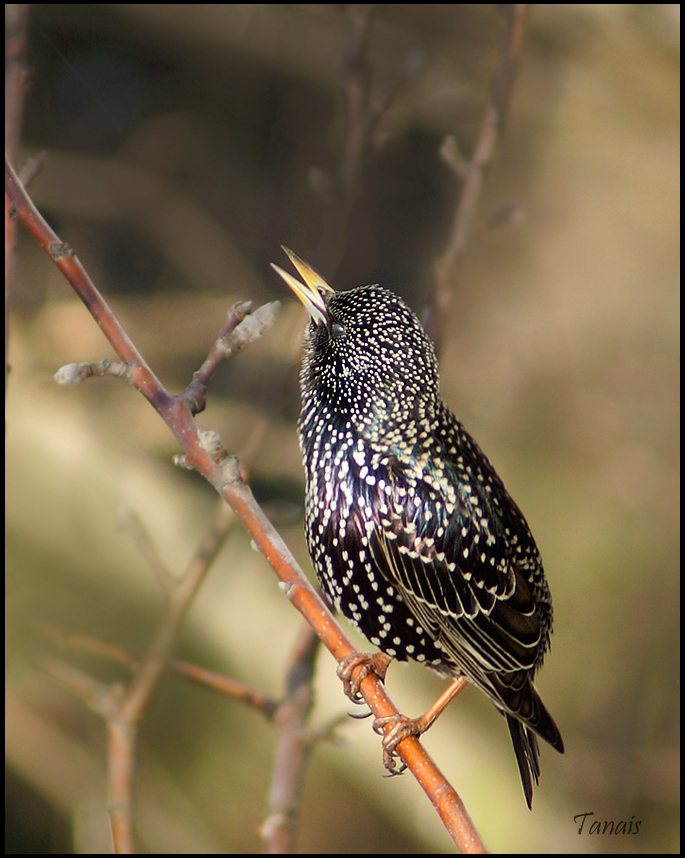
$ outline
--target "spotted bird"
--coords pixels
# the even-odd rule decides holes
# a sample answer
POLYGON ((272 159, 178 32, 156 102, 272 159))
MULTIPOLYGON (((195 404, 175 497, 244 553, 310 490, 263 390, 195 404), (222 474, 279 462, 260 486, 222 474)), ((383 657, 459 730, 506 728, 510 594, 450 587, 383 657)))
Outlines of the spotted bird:
POLYGON ((532 683, 547 650, 552 626, 552 603, 540 555, 525 518, 484 453, 442 401, 435 352, 417 317, 401 298, 377 284, 338 293, 295 253, 284 248, 303 281, 272 265, 309 312, 310 321, 305 334, 300 380, 302 406, 298 427, 306 479, 306 538, 316 574, 327 599, 375 646, 397 661, 415 660, 452 679, 463 676, 486 693, 508 723, 528 807, 539 778, 538 736, 563 753, 563 738, 532 683))

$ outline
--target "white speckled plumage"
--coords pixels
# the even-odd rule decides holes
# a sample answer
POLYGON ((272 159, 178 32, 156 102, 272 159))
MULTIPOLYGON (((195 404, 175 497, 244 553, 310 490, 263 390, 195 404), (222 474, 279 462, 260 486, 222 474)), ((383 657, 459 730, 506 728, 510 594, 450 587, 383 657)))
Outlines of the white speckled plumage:
POLYGON ((415 315, 399 297, 376 284, 336 293, 300 259, 289 253, 306 286, 275 267, 309 310, 311 320, 306 332, 300 380, 302 407, 298 428, 306 476, 306 535, 315 570, 328 599, 377 647, 398 660, 415 659, 452 678, 462 674, 485 692, 507 719, 528 804, 539 775, 537 734, 563 752, 562 737, 532 684, 548 647, 552 623, 551 600, 539 553, 524 517, 482 451, 441 400, 437 362, 432 345, 415 315))

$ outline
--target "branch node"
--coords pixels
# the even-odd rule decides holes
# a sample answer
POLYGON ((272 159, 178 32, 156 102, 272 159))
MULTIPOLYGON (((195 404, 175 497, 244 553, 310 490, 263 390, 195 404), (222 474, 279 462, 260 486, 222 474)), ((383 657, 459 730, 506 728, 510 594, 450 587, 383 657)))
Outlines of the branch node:
MULTIPOLYGON (((232 357, 246 345, 259 338, 274 322, 282 305, 277 300, 263 305, 245 317, 235 328, 220 339, 219 343, 226 357, 232 357)), ((242 302, 246 305, 251 306, 251 302, 242 302)))
POLYGON ((228 488, 232 486, 243 482, 239 460, 235 455, 229 455, 224 451, 224 456, 221 462, 222 468, 223 482, 224 486, 228 488))
MULTIPOLYGON (((224 447, 219 433, 214 430, 202 430, 198 432, 198 437, 200 445, 212 458, 215 462, 220 463, 229 457, 224 447)), ((235 457, 231 457, 237 461, 235 457)))
POLYGON ((74 256, 74 251, 67 242, 56 241, 49 244, 48 248, 48 252, 50 256, 54 261, 58 261, 64 258, 68 258, 74 256))
POLYGON ((123 379, 131 383, 134 365, 126 362, 116 362, 105 359, 95 364, 86 362, 68 364, 62 367, 54 374, 53 379, 59 385, 76 385, 91 377, 99 377, 108 375, 123 379))

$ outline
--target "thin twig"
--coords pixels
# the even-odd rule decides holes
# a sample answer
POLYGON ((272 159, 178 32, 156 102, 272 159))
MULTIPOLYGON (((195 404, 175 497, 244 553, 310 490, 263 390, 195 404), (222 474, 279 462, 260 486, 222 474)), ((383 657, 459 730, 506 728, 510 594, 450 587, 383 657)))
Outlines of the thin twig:
MULTIPOLYGON (((181 660, 169 659, 166 666, 167 670, 177 674, 203 687, 244 704, 264 716, 266 720, 271 721, 280 703, 268 695, 232 678, 181 660)), ((66 632, 50 624, 42 624, 41 631, 55 643, 64 648, 73 651, 95 655, 108 661, 128 666, 136 670, 144 658, 144 654, 129 647, 103 640, 92 635, 80 633, 66 632)), ((55 675, 51 665, 49 673, 55 675)), ((79 694, 85 699, 87 695, 79 694)))
POLYGON ((313 686, 314 664, 319 648, 320 641, 308 623, 303 625, 291 654, 286 679, 286 696, 279 706, 274 719, 276 730, 276 751, 266 813, 260 830, 264 843, 264 852, 268 854, 290 854, 294 852, 296 823, 306 762, 313 745, 311 735, 306 726, 313 703, 313 686))
POLYGON ((430 333, 438 348, 442 338, 453 286, 452 282, 457 261, 467 245, 481 195, 486 171, 494 156, 495 149, 503 128, 522 49, 529 4, 515 4, 507 10, 507 30, 497 66, 491 80, 489 97, 483 113, 480 127, 470 160, 466 164, 462 157, 455 152, 455 142, 448 137, 441 151, 447 163, 454 167, 458 162, 458 170, 462 178, 461 192, 444 254, 435 263, 436 286, 434 312, 430 333))

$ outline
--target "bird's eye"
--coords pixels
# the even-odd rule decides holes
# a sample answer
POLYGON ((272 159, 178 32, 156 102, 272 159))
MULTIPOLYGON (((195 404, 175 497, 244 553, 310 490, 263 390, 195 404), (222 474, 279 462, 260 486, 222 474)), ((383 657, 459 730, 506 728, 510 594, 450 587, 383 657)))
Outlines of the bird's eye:
POLYGON ((345 327, 342 323, 334 322, 331 327, 331 333, 333 337, 339 337, 345 333, 345 327))

